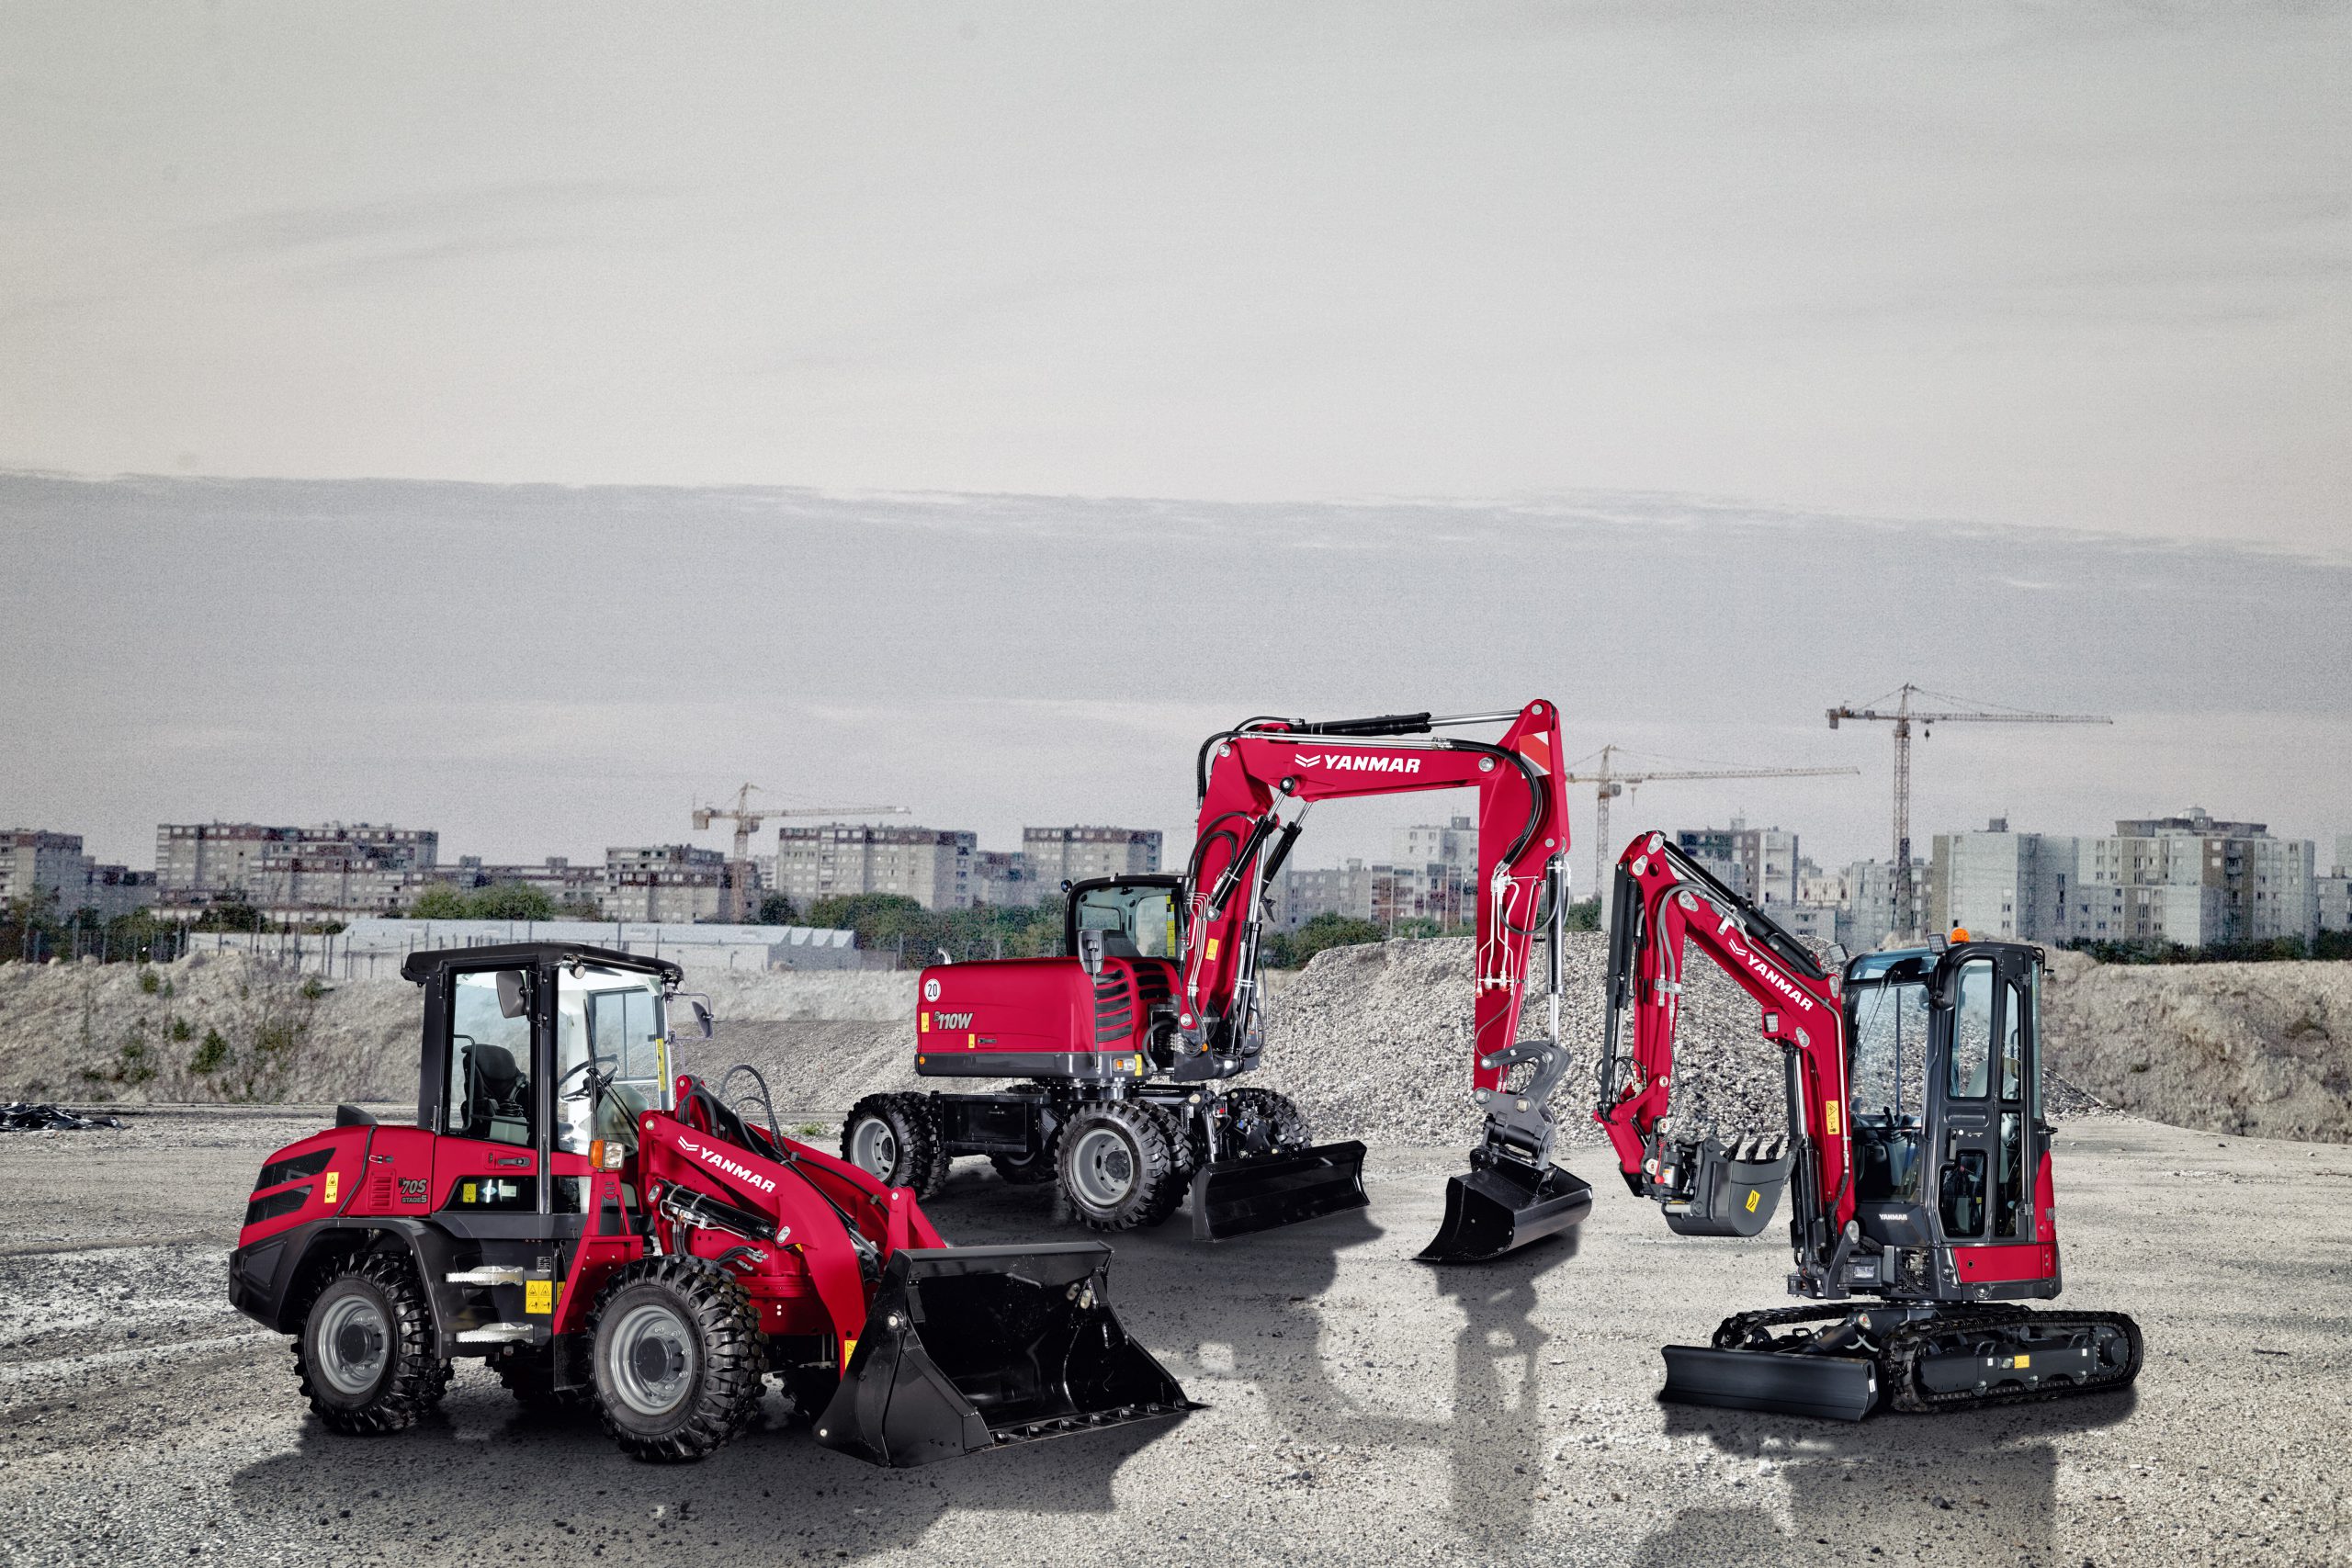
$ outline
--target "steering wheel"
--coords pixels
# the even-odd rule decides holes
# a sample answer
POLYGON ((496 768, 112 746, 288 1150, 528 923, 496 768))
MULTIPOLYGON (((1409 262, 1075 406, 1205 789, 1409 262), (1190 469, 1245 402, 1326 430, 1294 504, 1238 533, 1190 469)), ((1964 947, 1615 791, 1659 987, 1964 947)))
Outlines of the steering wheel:
POLYGON ((561 1073, 554 1087, 556 1097, 566 1101, 590 1099, 604 1092, 610 1085, 616 1076, 614 1072, 600 1072, 595 1069, 602 1066, 618 1066, 618 1058, 614 1056, 601 1056, 593 1054, 561 1073), (579 1090, 567 1096, 563 1091, 565 1085, 584 1072, 589 1076, 579 1090))

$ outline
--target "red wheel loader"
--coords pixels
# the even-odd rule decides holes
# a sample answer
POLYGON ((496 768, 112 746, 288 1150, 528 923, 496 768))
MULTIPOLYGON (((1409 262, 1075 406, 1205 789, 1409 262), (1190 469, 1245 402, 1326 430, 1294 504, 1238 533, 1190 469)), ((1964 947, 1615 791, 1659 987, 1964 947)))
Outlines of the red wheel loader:
POLYGON ((1190 1406, 1179 1386, 1121 1327, 1105 1296, 1108 1247, 949 1247, 907 1190, 781 1135, 755 1072, 738 1067, 718 1091, 675 1070, 670 1021, 682 972, 666 962, 580 945, 529 943, 414 953, 401 972, 424 989, 424 1025, 415 1125, 388 1125, 344 1106, 333 1128, 272 1154, 255 1182, 229 1273, 233 1305, 294 1340, 295 1371, 313 1411, 332 1429, 360 1434, 406 1427, 443 1396, 455 1358, 481 1357, 527 1405, 594 1404, 622 1450, 649 1461, 701 1459, 746 1428, 774 1373, 825 1445, 886 1465, 908 1466, 1020 1441, 1179 1415, 1190 1406), (723 1091, 741 1074, 747 1089, 730 1104, 723 1091))
POLYGON ((1634 840, 1619 862, 1613 891, 1604 1046, 1598 1110, 1631 1191, 1659 1202, 1670 1228, 1685 1235, 1756 1236, 1789 1190, 1792 1294, 1827 1304, 1748 1312, 1723 1321, 1708 1347, 1666 1347, 1668 1400, 1857 1421, 1881 1406, 1919 1413, 2120 1390, 2134 1381, 2143 1359, 2139 1327, 2120 1313, 2039 1311, 2018 1303, 2057 1296, 2061 1282, 2049 1130, 2041 1110, 2041 949, 2019 943, 1939 939, 1922 948, 1865 953, 1836 975, 1760 909, 1654 832, 1634 840), (1703 953, 1759 1003, 1763 1038, 1784 1053, 1788 1111, 1786 1136, 1742 1135, 1727 1147, 1712 1130, 1678 1125, 1672 1108, 1675 1032, 1688 948, 1703 953))
POLYGON ((843 1126, 842 1156, 893 1183, 934 1192, 956 1156, 986 1155, 1011 1182, 1057 1182, 1082 1223, 1103 1232, 1163 1223, 1190 1194, 1194 1235, 1216 1240, 1363 1206, 1361 1143, 1312 1144, 1298 1109, 1271 1089, 1224 1087, 1259 1066, 1264 1045, 1260 948, 1272 888, 1311 807, 1320 801, 1458 788, 1476 790, 1479 854, 1471 1091, 1486 1116, 1469 1171, 1450 1180, 1444 1224, 1420 1258, 1437 1263, 1496 1258, 1579 1223, 1591 1204, 1589 1186, 1550 1162, 1555 1125, 1546 1102, 1570 1059, 1559 1042, 1560 931, 1568 893, 1568 838, 1556 708, 1540 700, 1512 711, 1437 717, 1426 713, 1334 721, 1257 717, 1210 737, 1199 750, 1197 838, 1183 876, 1123 876, 1069 886, 1064 957, 933 965, 921 974, 915 1066, 926 1077, 1015 1081, 996 1091, 883 1094, 859 1102, 843 1126), (1532 937, 1547 933, 1552 999, 1548 1038, 1519 1039, 1532 937), (1441 732, 1501 726, 1491 742, 1441 732))

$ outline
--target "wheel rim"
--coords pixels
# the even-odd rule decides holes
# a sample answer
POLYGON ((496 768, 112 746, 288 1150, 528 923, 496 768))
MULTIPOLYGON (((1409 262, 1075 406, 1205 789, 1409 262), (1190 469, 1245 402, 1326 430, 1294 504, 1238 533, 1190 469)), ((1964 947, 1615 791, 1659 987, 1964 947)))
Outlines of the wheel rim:
POLYGON ((1101 1209, 1114 1209, 1127 1199, 1135 1188, 1140 1163, 1132 1145, 1116 1129, 1098 1126, 1083 1133, 1077 1141, 1071 1155, 1071 1179, 1079 1198, 1101 1209))
POLYGON ((628 1310, 616 1326, 608 1357, 611 1388, 621 1402, 638 1416, 659 1416, 677 1408, 686 1398, 692 1381, 695 1359, 694 1337, 673 1312, 657 1303, 645 1303, 628 1310))
POLYGON ((345 1295, 330 1303, 322 1315, 315 1341, 317 1368, 327 1383, 340 1394, 357 1398, 370 1393, 381 1377, 390 1353, 389 1325, 379 1305, 365 1295, 345 1295))
POLYGON ((895 1170, 899 1155, 899 1143, 894 1132, 886 1122, 878 1119, 870 1118, 858 1125, 852 1135, 852 1158, 854 1163, 877 1177, 888 1177, 895 1170))

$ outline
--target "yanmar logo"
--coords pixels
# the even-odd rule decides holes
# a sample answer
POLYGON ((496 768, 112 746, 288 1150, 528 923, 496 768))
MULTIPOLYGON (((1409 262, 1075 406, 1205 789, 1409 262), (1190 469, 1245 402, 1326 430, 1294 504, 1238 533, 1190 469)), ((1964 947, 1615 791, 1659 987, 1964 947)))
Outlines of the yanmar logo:
POLYGON ((975 1015, 972 1011, 956 1012, 943 1012, 934 1013, 937 1025, 942 1030, 967 1030, 970 1028, 975 1015))
POLYGON ((1816 1010, 1812 997, 1747 945, 1741 939, 1734 923, 1727 918, 1721 931, 1727 947, 1753 973, 1772 988, 1808 1012, 1816 1010))
POLYGON ((1294 764, 1302 767, 1324 767, 1336 771, 1400 773, 1410 774, 1419 772, 1422 759, 1416 757, 1387 756, 1350 751, 1318 754, 1294 753, 1294 764))
POLYGON ((709 1146, 684 1137, 673 1138, 674 1145, 681 1152, 697 1158, 713 1168, 772 1194, 775 1188, 775 1181, 709 1146))

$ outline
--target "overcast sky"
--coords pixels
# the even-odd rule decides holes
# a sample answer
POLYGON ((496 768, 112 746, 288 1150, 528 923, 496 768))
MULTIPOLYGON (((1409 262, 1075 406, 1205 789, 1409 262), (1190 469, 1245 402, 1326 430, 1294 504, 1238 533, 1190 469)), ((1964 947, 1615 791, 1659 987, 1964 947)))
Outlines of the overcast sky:
POLYGON ((60 471, 814 487, 1293 501, 1629 491, 1711 495, 1774 507, 2336 547, 2345 529, 2352 282, 2352 38, 2343 6, 1283 5, 352 6, 0 6, 0 467, 60 471))

